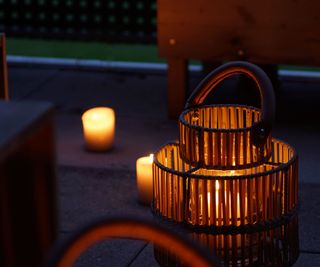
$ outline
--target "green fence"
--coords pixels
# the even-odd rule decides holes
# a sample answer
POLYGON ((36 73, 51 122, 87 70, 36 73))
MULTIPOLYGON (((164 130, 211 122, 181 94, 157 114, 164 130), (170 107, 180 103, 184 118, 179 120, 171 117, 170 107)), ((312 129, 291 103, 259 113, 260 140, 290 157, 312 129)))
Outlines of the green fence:
POLYGON ((125 0, 121 1, 117 0, 0 0, 0 31, 5 33, 10 37, 19 37, 74 40, 116 42, 121 43, 154 43, 156 39, 156 2, 151 0, 125 0))

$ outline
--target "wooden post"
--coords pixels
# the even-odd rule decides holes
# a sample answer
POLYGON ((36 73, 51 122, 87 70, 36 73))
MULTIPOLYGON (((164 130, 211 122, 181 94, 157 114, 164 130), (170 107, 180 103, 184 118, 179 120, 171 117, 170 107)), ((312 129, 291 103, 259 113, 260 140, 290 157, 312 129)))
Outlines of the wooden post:
POLYGON ((0 99, 4 99, 8 100, 9 99, 8 84, 7 62, 6 59, 6 43, 5 34, 1 33, 0 34, 0 99))
POLYGON ((53 129, 54 122, 52 106, 46 103, 20 102, 10 102, 0 101, 0 227, 0 266, 10 267, 31 266, 37 267, 41 265, 56 237, 57 231, 56 219, 55 160, 55 141, 53 129))
POLYGON ((178 118, 184 107, 186 100, 186 91, 188 87, 188 61, 184 59, 180 58, 173 58, 169 57, 168 60, 168 116, 174 119, 178 118))

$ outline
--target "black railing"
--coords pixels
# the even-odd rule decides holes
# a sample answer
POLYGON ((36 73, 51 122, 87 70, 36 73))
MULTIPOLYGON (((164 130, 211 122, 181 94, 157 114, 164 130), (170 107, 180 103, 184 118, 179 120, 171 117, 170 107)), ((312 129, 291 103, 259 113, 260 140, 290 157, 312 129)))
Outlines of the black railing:
POLYGON ((10 37, 46 38, 59 39, 71 39, 79 40, 116 42, 149 43, 155 42, 156 38, 156 0, 48 0, 0 0, 0 32, 4 32, 10 37))

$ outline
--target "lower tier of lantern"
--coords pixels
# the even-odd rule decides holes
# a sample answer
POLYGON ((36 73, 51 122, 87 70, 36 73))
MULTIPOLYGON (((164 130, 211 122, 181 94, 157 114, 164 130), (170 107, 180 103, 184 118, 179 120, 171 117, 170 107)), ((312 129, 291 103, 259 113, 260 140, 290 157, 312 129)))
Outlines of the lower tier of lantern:
MULTIPOLYGON (((261 228, 249 233, 217 234, 213 234, 209 232, 197 232, 189 230, 183 226, 166 222, 176 231, 181 232, 187 235, 193 240, 205 247, 220 260, 222 266, 233 267, 245 267, 257 266, 261 267, 278 266, 292 266, 297 260, 299 256, 298 216, 294 215, 288 222, 273 228, 261 228)), ((185 266, 189 266, 191 263, 184 262, 176 257, 173 251, 154 246, 154 254, 155 258, 160 265, 168 267, 185 266)))
POLYGON ((271 145, 272 151, 271 157, 265 162, 253 167, 242 169, 223 170, 217 169, 208 169, 190 165, 183 161, 180 156, 179 146, 176 142, 163 146, 155 155, 153 166, 153 208, 155 213, 170 220, 195 226, 208 226, 221 227, 248 226, 260 223, 276 223, 282 220, 297 209, 298 197, 298 163, 297 156, 293 148, 280 140, 272 139, 271 145))

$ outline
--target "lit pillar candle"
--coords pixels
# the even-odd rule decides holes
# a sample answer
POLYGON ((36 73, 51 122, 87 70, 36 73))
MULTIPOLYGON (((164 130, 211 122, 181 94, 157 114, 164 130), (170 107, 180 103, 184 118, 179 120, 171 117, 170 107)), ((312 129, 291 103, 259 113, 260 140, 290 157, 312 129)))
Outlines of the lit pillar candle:
MULTIPOLYGON (((216 216, 218 219, 219 215, 218 213, 219 209, 220 204, 221 206, 222 200, 221 198, 220 200, 220 195, 219 191, 220 189, 220 185, 218 181, 215 182, 216 186, 215 198, 216 208, 216 216)), ((240 199, 239 192, 237 192, 237 197, 236 201, 237 209, 236 215, 237 213, 237 219, 240 219, 241 215, 240 210, 240 199)), ((224 192, 224 196, 225 200, 228 196, 229 198, 230 207, 229 210, 229 218, 232 218, 231 207, 232 197, 235 197, 230 194, 227 194, 227 192, 224 192)), ((208 192, 208 210, 209 218, 211 215, 210 207, 211 203, 211 194, 212 193, 208 192)), ((247 217, 247 197, 245 197, 245 205, 244 216, 247 217)), ((221 213, 221 217, 223 220, 223 213, 221 213)))
POLYGON ((94 151, 104 151, 108 150, 112 148, 114 143, 115 129, 115 113, 113 109, 106 107, 98 107, 87 110, 82 116, 82 120, 84 137, 87 149, 94 151))
MULTIPOLYGON (((224 220, 224 216, 223 209, 226 208, 222 206, 223 200, 224 199, 225 206, 226 205, 228 205, 228 209, 229 213, 228 212, 227 216, 230 220, 233 216, 231 206, 232 208, 232 203, 236 203, 236 220, 241 220, 241 216, 240 197, 240 193, 235 191, 232 195, 230 191, 221 192, 220 183, 222 183, 217 180, 215 182, 215 192, 210 192, 210 190, 207 194, 207 199, 208 203, 207 204, 208 210, 207 214, 211 217, 211 212, 212 198, 215 198, 215 216, 216 218, 220 218, 220 220, 224 220), (236 200, 233 199, 236 197, 236 200)), ((244 218, 246 221, 248 214, 248 200, 247 196, 244 196, 244 206, 243 204, 244 209, 243 212, 244 218)), ((217 174, 220 176, 231 175, 233 176, 237 173, 234 171, 219 171, 217 174)), ((202 203, 200 208, 202 209, 202 203)))
POLYGON ((150 156, 142 157, 138 158, 136 162, 136 173, 138 192, 139 203, 150 205, 151 202, 153 197, 153 179, 152 172, 153 154, 148 155, 150 156))

